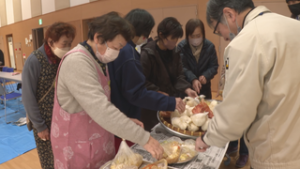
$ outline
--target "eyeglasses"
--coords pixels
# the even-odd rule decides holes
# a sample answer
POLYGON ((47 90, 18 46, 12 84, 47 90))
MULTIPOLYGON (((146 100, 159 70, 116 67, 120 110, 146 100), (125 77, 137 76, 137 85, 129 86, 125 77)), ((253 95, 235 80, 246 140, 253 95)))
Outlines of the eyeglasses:
POLYGON ((217 30, 217 28, 221 20, 222 14, 221 14, 214 29, 214 32, 213 33, 219 36, 223 36, 218 32, 216 32, 217 30))

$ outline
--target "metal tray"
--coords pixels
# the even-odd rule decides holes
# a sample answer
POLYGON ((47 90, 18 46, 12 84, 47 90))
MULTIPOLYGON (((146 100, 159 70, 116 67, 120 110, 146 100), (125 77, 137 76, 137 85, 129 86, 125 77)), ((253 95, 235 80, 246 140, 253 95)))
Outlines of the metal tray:
POLYGON ((188 163, 194 160, 198 157, 198 152, 194 157, 186 161, 182 162, 180 162, 169 164, 167 164, 172 166, 173 164, 174 166, 188 163))
MULTIPOLYGON (((171 129, 171 128, 168 127, 161 121, 160 116, 160 111, 157 111, 157 117, 160 123, 163 127, 164 128, 170 133, 173 135, 177 136, 184 139, 196 139, 200 136, 193 136, 181 133, 171 129)), ((218 103, 218 104, 222 103, 220 102, 222 101, 216 100, 218 103)), ((210 98, 209 100, 205 100, 208 101, 212 101, 210 98)))
POLYGON ((181 138, 188 139, 196 139, 199 137, 195 136, 187 135, 173 130, 168 127, 161 121, 160 116, 160 111, 157 112, 157 117, 160 123, 164 128, 165 129, 170 133, 173 135, 177 136, 181 138))

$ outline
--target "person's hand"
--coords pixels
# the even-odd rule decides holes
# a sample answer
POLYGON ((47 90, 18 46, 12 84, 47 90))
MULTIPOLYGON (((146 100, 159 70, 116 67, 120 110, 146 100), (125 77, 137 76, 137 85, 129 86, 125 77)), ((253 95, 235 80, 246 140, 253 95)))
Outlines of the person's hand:
POLYGON ((199 82, 200 80, 201 84, 206 84, 207 82, 206 78, 202 75, 202 76, 199 77, 199 82))
POLYGON ((50 133, 48 128, 47 128, 43 131, 38 133, 39 138, 43 140, 44 141, 51 139, 50 138, 50 133))
POLYGON ((202 87, 201 83, 198 79, 194 79, 196 80, 193 80, 192 85, 193 85, 193 89, 199 94, 200 94, 200 91, 202 87))
POLYGON ((167 93, 160 91, 157 92, 166 96, 169 96, 167 93))
POLYGON ((196 140, 195 150, 199 152, 204 152, 208 149, 206 148, 209 148, 209 146, 203 142, 202 138, 200 137, 199 136, 196 140))
POLYGON ((175 98, 176 102, 176 109, 180 112, 184 112, 185 110, 185 104, 182 100, 181 98, 175 98))
POLYGON ((144 128, 144 124, 140 121, 136 119, 132 118, 129 119, 131 120, 139 126, 143 128, 144 128))
POLYGON ((193 90, 189 88, 185 90, 185 93, 190 97, 194 98, 198 96, 197 93, 193 90))
POLYGON ((154 158, 158 160, 162 159, 164 151, 164 150, 157 140, 156 140, 152 137, 150 135, 150 137, 146 145, 144 145, 144 147, 154 158))

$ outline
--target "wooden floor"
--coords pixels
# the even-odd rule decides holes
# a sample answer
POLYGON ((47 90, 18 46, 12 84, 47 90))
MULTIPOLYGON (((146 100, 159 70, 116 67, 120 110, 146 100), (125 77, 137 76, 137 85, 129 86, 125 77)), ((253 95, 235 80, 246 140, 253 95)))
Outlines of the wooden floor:
MULTIPOLYGON (((41 165, 40 165, 38 156, 36 148, 20 156, 0 165, 0 169, 41 169, 41 165)), ((220 169, 235 169, 235 163, 238 158, 238 154, 233 154, 233 156, 231 156, 231 161, 230 165, 226 166, 222 163, 220 167, 220 169)), ((243 168, 241 169, 250 169, 250 165, 248 160, 248 164, 243 168)), ((213 93, 213 99, 223 99, 221 98, 215 98, 216 94, 217 93, 213 93)))
POLYGON ((41 167, 38 156, 37 151, 38 150, 34 149, 30 151, 9 161, 2 164, 0 164, 0 169, 41 169, 41 167))

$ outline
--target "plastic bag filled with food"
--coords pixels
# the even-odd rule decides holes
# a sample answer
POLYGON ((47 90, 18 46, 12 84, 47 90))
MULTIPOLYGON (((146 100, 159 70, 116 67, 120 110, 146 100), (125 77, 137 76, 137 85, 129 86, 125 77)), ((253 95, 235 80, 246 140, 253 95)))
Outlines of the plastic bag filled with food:
POLYGON ((151 164, 149 164, 142 168, 143 169, 167 169, 168 165, 167 161, 164 159, 161 160, 151 164))
POLYGON ((185 162, 190 160, 196 156, 197 154, 196 150, 195 149, 195 141, 191 139, 187 140, 185 140, 182 144, 181 148, 181 152, 178 162, 185 162))
POLYGON ((181 150, 181 145, 182 141, 178 138, 176 137, 172 137, 160 143, 164 150, 163 158, 167 160, 168 164, 176 163, 178 160, 180 156, 181 150))
POLYGON ((143 161, 143 157, 141 155, 137 154, 134 153, 130 148, 125 141, 126 140, 123 140, 120 145, 118 152, 113 160, 110 168, 113 169, 138 169, 140 165, 141 165, 143 161))
POLYGON ((209 107, 208 105, 205 101, 201 101, 197 106, 195 106, 193 110, 192 109, 193 114, 204 113, 204 112, 208 112, 208 116, 210 119, 213 118, 214 115, 212 111, 209 107))
POLYGON ((192 116, 191 117, 192 122, 197 126, 200 127, 203 125, 204 125, 208 118, 208 112, 203 112, 205 113, 201 113, 195 114, 192 116))

